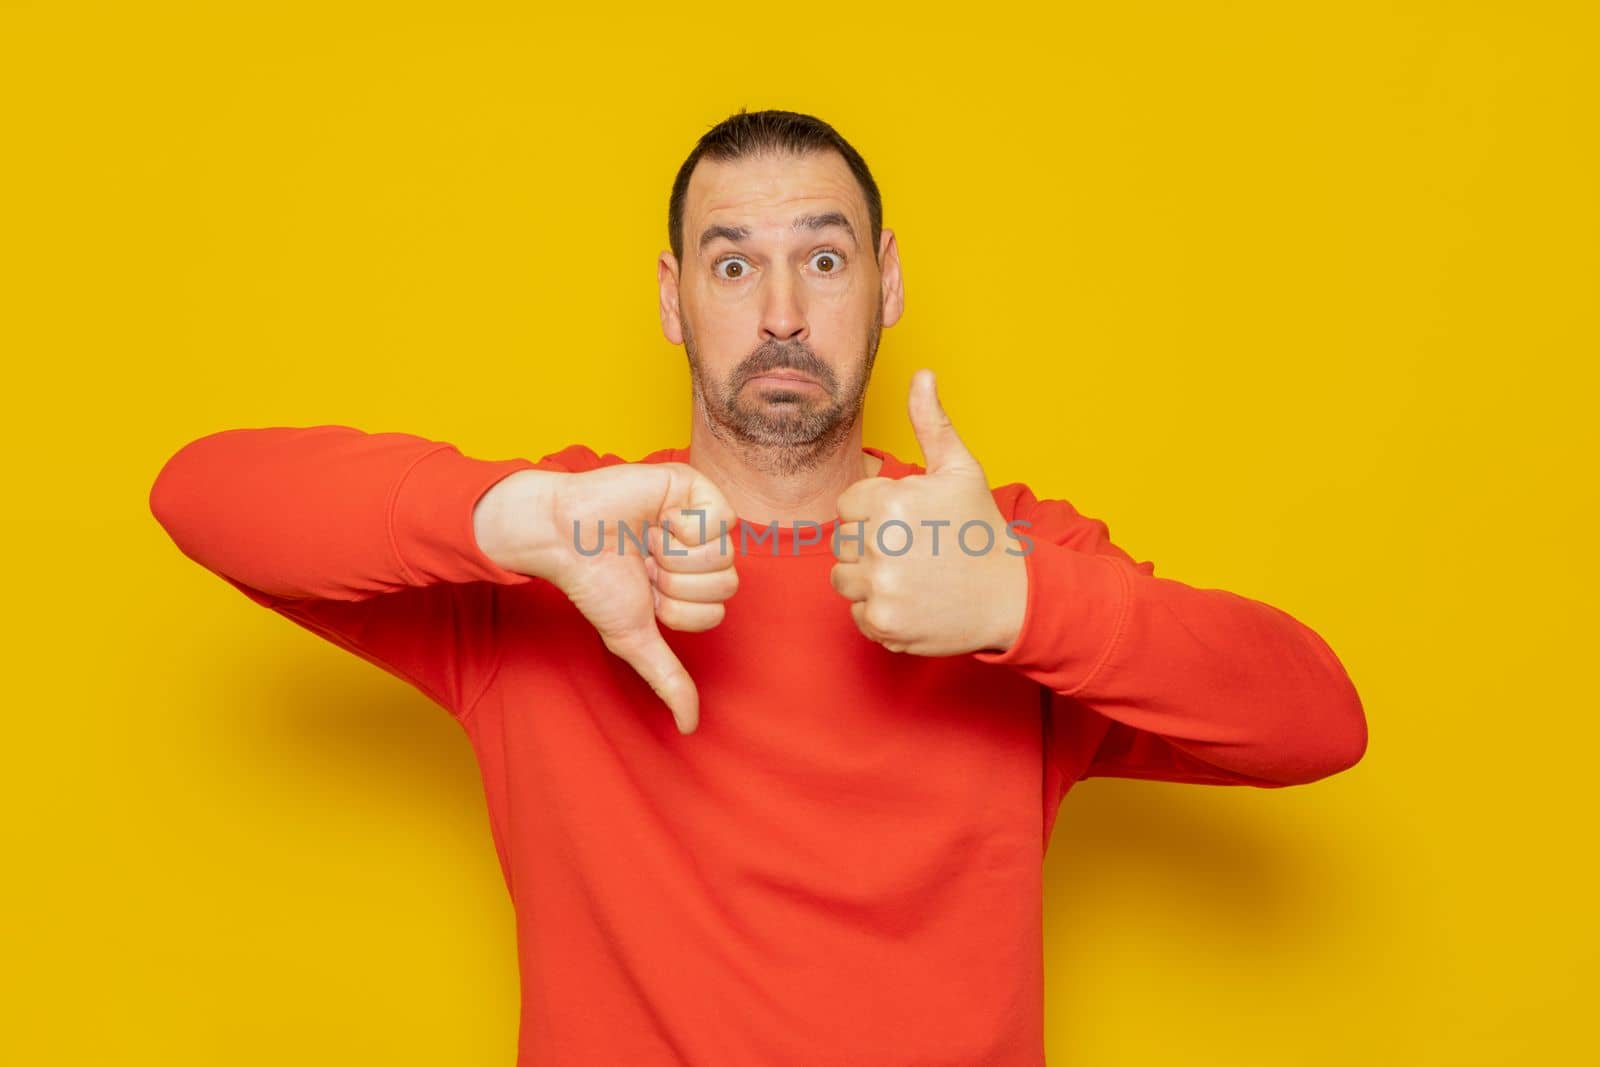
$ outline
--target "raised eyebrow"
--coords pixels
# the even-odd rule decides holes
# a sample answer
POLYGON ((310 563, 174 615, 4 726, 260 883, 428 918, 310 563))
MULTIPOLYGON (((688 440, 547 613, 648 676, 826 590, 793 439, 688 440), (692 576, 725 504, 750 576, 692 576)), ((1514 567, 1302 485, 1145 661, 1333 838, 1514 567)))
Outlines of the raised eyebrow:
POLYGON ((698 247, 703 252, 707 245, 719 237, 735 242, 743 240, 750 236, 750 228, 741 226, 713 225, 707 228, 700 237, 698 247))
POLYGON ((802 229, 815 230, 835 226, 843 228, 849 236, 853 243, 858 243, 853 228, 848 219, 843 213, 836 211, 822 213, 801 215, 794 219, 792 226, 797 230, 802 229))
MULTIPOLYGON (((858 243, 855 233, 847 217, 840 211, 800 215, 793 220, 792 228, 796 230, 816 230, 834 226, 844 229, 853 243, 858 243)), ((704 230, 699 240, 698 247, 703 252, 707 245, 720 237, 735 242, 747 239, 751 233, 750 228, 743 226, 713 225, 704 230)))

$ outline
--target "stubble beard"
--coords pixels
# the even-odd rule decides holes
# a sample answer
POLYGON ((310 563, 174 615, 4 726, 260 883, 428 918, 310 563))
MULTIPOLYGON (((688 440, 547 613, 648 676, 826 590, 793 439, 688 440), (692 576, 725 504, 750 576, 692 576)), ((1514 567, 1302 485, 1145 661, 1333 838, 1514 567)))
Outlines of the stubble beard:
POLYGON ((790 475, 813 469, 825 462, 842 444, 860 416, 881 336, 881 308, 877 308, 865 339, 865 354, 854 377, 841 387, 835 372, 816 356, 805 341, 767 341, 757 347, 722 381, 707 380, 687 320, 682 320, 685 348, 690 368, 694 405, 712 435, 740 454, 753 467, 769 474, 790 475), (808 376, 820 385, 825 396, 802 386, 790 391, 773 385, 752 389, 744 388, 752 378, 779 369, 789 369, 808 376))

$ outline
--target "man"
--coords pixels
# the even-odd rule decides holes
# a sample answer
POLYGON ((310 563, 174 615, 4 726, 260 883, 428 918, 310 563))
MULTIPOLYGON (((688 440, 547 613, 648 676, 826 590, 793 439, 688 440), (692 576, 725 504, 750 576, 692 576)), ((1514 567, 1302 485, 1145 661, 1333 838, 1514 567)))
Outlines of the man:
POLYGON ((943 413, 928 371, 915 376, 909 407, 925 468, 862 444, 861 408, 881 329, 899 319, 903 301, 898 251, 867 164, 830 126, 808 115, 771 111, 734 115, 704 135, 676 178, 658 273, 663 331, 687 351, 694 402, 688 448, 665 448, 631 462, 575 444, 539 459, 478 460, 441 441, 334 426, 226 430, 189 443, 168 461, 151 489, 151 509, 182 550, 254 600, 416 685, 463 724, 481 766, 495 845, 516 907, 523 1002, 518 1062, 545 1065, 1037 1065, 1043 1062, 1041 865, 1060 800, 1077 780, 1096 775, 1271 787, 1314 781, 1357 763, 1367 741, 1363 706, 1336 656, 1314 631, 1266 603, 1161 577, 1110 542, 1106 525, 1016 483, 994 489, 943 413))

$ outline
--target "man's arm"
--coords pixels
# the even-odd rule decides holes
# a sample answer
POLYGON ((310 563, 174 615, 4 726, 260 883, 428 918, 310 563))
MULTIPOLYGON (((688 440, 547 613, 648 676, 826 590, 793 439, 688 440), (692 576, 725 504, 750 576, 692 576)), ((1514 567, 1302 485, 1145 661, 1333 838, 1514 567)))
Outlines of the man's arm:
POLYGON ((409 682, 457 717, 464 717, 497 670, 499 650, 493 625, 500 588, 535 580, 500 565, 480 546, 474 521, 480 499, 501 480, 521 470, 566 471, 572 448, 535 462, 521 458, 493 461, 471 458, 447 443, 402 433, 368 433, 345 425, 230 429, 199 438, 182 447, 164 464, 149 493, 151 511, 182 552, 257 602, 409 682))
POLYGON ((1368 732, 1361 700, 1340 661, 1318 634, 1278 608, 1223 590, 1196 587, 1153 575, 1153 563, 1137 561, 1110 541, 1106 523, 1080 515, 1066 500, 1037 500, 1025 486, 1015 482, 994 491, 1003 515, 1032 523, 1019 529, 1034 541, 1025 561, 1029 585, 1022 628, 1010 648, 973 653, 981 661, 1014 667, 1049 689, 1053 749, 1063 790, 1078 778, 1097 775, 1272 787, 1311 782, 1351 767, 1364 755, 1368 732))

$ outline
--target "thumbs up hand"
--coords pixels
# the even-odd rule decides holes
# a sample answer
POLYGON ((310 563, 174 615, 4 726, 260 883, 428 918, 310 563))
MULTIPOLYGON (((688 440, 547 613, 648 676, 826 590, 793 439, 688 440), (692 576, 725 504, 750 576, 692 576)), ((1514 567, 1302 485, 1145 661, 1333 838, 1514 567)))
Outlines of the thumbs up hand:
POLYGON ((938 400, 933 372, 922 369, 913 376, 909 404, 911 422, 925 461, 926 474, 899 478, 871 477, 852 484, 838 499, 839 530, 834 540, 836 563, 829 574, 833 588, 848 600, 857 626, 865 636, 896 652, 940 656, 1009 648, 1019 634, 1026 605, 1028 579, 1022 550, 995 503, 981 465, 962 442, 938 400))

